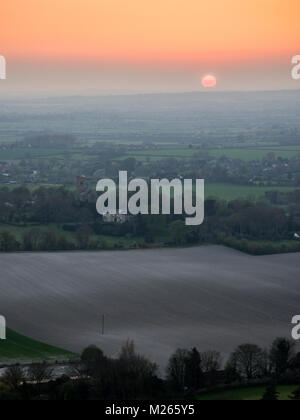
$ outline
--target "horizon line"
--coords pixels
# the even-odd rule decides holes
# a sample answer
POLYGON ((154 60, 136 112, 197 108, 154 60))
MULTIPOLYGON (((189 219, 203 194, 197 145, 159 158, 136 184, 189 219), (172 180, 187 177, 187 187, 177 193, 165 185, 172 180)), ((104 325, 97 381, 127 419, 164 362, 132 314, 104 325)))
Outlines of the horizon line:
POLYGON ((3 99, 26 99, 26 95, 30 99, 43 99, 66 98, 89 98, 104 97, 145 96, 175 95, 208 94, 232 94, 236 93, 247 94, 264 93, 295 92, 295 93, 300 91, 300 87, 297 88, 270 89, 244 90, 233 90, 235 89, 227 90, 209 89, 185 91, 176 91, 138 92, 130 92, 122 93, 121 91, 117 92, 106 93, 84 94, 77 93, 71 94, 63 94, 53 93, 53 95, 48 93, 42 94, 36 94, 34 93, 31 95, 27 93, 22 94, 14 92, 12 93, 6 93, 0 98, 0 102, 3 99))

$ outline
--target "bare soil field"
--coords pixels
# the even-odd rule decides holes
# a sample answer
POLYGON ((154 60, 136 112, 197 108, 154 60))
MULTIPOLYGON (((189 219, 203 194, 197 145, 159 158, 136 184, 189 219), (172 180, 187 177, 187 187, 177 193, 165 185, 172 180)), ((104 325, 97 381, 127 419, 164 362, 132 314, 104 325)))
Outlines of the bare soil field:
POLYGON ((116 355, 125 339, 134 339, 138 350, 163 366, 172 352, 178 347, 185 348, 196 346, 202 351, 210 349, 219 350, 226 356, 238 345, 247 342, 268 346, 277 335, 289 337, 292 329, 291 318, 300 312, 300 255, 296 254, 256 257, 246 255, 224 247, 209 246, 192 248, 126 251, 122 252, 42 253, 0 254, 0 313, 6 317, 9 328, 37 340, 79 353, 86 345, 95 344, 111 355, 116 355), (102 319, 105 315, 104 336, 102 329, 102 319))

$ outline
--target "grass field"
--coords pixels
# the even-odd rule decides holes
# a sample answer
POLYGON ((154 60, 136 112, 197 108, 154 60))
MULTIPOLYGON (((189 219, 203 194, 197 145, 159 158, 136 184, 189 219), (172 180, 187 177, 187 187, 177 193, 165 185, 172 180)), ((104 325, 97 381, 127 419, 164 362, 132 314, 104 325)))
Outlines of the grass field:
MULTIPOLYGON (((254 147, 225 148, 209 149, 203 149, 184 147, 180 148, 175 146, 173 147, 164 147, 153 150, 138 150, 128 153, 127 157, 129 156, 144 161, 148 158, 153 159, 161 159, 170 157, 179 158, 189 158, 194 156, 195 154, 200 153, 219 158, 224 156, 233 159, 240 159, 244 161, 259 160, 265 158, 269 153, 273 152, 276 158, 279 157, 290 159, 299 154, 300 154, 300 146, 276 146, 272 145, 268 146, 261 144, 254 147)), ((119 160, 125 158, 123 157, 117 159, 119 160)))
POLYGON ((300 154, 300 150, 295 146, 292 148, 278 148, 274 147, 268 148, 246 149, 225 149, 213 150, 209 151, 209 154, 219 158, 223 156, 234 159, 240 159, 245 161, 258 160, 265 158, 269 153, 273 152, 276 158, 279 157, 286 158, 290 159, 299 154, 300 154))
POLYGON ((153 150, 138 151, 134 151, 134 156, 132 157, 139 157, 143 156, 154 157, 191 157, 198 151, 194 149, 184 148, 179 148, 173 147, 175 148, 164 148, 153 150))
POLYGON ((214 197, 228 201, 240 198, 252 198, 256 199, 264 196, 266 191, 275 191, 287 192, 295 190, 295 187, 263 187, 247 186, 231 184, 219 183, 206 183, 205 188, 205 194, 206 198, 210 197, 214 197))
MULTIPOLYGON (((191 146, 174 144, 160 144, 154 149, 140 149, 140 145, 135 149, 134 147, 115 159, 116 160, 122 160, 131 157, 144 162, 148 160, 157 160, 169 158, 186 159, 191 158, 195 155, 200 154, 206 156, 219 158, 224 156, 234 159, 240 159, 244 161, 259 160, 264 158, 271 152, 275 153, 275 157, 292 158, 300 153, 300 146, 284 146, 260 143, 257 145, 241 145, 240 147, 216 148, 202 148, 199 144, 191 146)), ((92 153, 90 147, 66 149, 62 148, 21 148, 1 150, 1 159, 8 161, 18 161, 22 159, 49 159, 53 158, 60 159, 65 159, 67 155, 68 160, 90 160, 92 153)))
POLYGON ((70 358, 74 356, 74 354, 70 352, 36 341, 21 335, 9 329, 7 331, 7 340, 0 340, 0 363, 4 363, 10 360, 30 360, 34 359, 43 360, 53 359, 70 358))
MULTIPOLYGON (((266 388, 265 386, 258 386, 260 387, 255 387, 226 391, 203 395, 199 397, 199 401, 220 401, 224 400, 239 401, 239 400, 246 401, 254 401, 261 400, 266 388)), ((278 386, 277 391, 280 393, 279 398, 281 400, 289 400, 289 397, 293 391, 300 388, 298 384, 294 386, 278 386)))

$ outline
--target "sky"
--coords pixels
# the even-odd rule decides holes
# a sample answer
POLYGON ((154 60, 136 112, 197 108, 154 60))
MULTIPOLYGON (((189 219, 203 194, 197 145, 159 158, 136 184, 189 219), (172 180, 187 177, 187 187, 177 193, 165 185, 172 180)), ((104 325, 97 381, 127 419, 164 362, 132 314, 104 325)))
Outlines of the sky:
POLYGON ((300 33, 299 28, 300 0, 92 0, 3 0, 0 11, 0 54, 6 57, 7 65, 7 81, 0 81, 0 91, 12 93, 94 93, 194 91, 202 90, 201 79, 206 74, 213 74, 217 79, 217 86, 213 89, 224 90, 299 89, 300 83, 291 78, 292 57, 300 53, 300 33))

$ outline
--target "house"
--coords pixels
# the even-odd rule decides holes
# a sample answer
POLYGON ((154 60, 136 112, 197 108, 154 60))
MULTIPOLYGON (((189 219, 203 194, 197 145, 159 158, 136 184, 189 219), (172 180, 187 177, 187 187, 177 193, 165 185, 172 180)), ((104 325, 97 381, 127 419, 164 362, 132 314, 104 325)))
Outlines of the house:
POLYGON ((103 217, 103 221, 107 223, 115 223, 122 224, 128 221, 133 217, 127 213, 129 212, 127 212, 123 210, 118 210, 115 212, 108 212, 102 215, 103 217))

